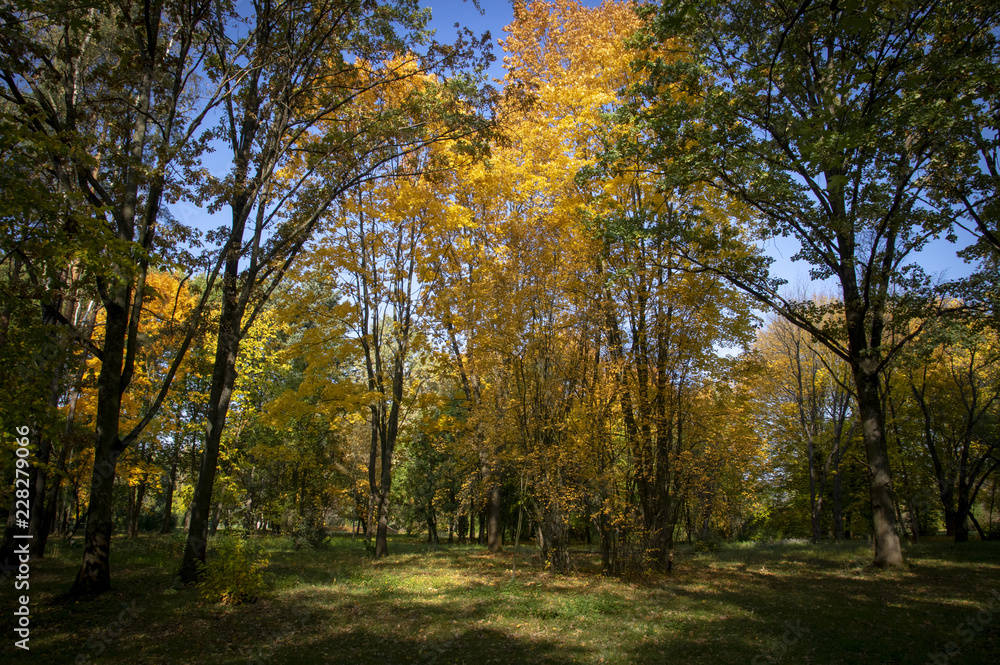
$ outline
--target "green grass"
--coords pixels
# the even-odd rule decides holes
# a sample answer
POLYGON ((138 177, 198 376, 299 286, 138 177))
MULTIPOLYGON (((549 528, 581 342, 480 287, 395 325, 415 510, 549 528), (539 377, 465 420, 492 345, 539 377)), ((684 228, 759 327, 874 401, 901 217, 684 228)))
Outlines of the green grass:
MULTIPOLYGON (((13 648, 12 631, 5 630, 4 654, 14 654, 13 662, 52 664, 82 662, 167 664, 328 663, 622 663, 879 663, 994 663, 1000 650, 1000 543, 930 543, 906 548, 907 567, 885 573, 867 568, 871 553, 865 543, 730 545, 710 554, 680 550, 674 574, 630 582, 600 576, 596 554, 575 554, 578 571, 567 576, 545 573, 531 548, 520 550, 516 578, 511 580, 511 553, 491 557, 480 546, 430 546, 403 535, 390 540, 391 557, 378 563, 365 558, 362 542, 339 536, 324 551, 294 550, 288 539, 261 539, 270 556, 271 591, 257 603, 232 607, 203 603, 196 589, 171 590, 183 543, 180 538, 146 536, 129 541, 115 539, 113 553, 115 590, 95 600, 63 603, 57 597, 68 588, 81 558, 81 546, 54 542, 50 558, 31 563, 31 653, 13 648)), ((14 611, 12 582, 5 582, 2 609, 7 627, 14 611)))

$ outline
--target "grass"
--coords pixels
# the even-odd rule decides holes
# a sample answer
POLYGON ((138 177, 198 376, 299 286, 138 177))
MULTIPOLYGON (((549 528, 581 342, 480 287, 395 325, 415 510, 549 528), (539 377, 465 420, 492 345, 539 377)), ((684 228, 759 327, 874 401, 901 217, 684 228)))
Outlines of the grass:
MULTIPOLYGON (((6 626, 4 652, 14 654, 14 662, 51 664, 86 662, 163 664, 406 663, 697 663, 879 663, 994 663, 1000 650, 1000 543, 935 543, 908 547, 906 568, 887 572, 867 569, 871 551, 860 543, 750 545, 733 543, 712 554, 680 550, 674 574, 630 582, 600 576, 596 554, 575 554, 578 570, 569 576, 545 573, 530 547, 520 551, 515 580, 511 576, 512 554, 491 556, 478 546, 429 546, 405 535, 390 539, 390 558, 376 563, 365 557, 363 544, 338 535, 325 551, 294 550, 289 539, 262 539, 270 555, 271 591, 256 603, 232 607, 203 602, 195 589, 171 590, 183 543, 179 537, 145 536, 112 544, 115 590, 94 600, 64 603, 57 597, 68 588, 82 555, 80 546, 55 542, 49 558, 31 563, 31 652, 13 648, 12 631, 6 626)), ((8 627, 14 610, 12 583, 6 581, 1 610, 8 627)))

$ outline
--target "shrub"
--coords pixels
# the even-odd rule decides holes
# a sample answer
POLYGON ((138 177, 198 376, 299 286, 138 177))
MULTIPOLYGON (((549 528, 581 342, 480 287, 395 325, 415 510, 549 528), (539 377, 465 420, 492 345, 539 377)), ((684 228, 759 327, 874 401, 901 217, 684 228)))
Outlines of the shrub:
POLYGON ((325 547, 327 539, 330 535, 326 525, 325 519, 322 513, 311 513, 302 519, 299 525, 299 533, 311 549, 321 549, 325 547))
POLYGON ((723 538, 717 533, 713 531, 699 537, 694 546, 694 552, 715 552, 719 550, 723 542, 723 538))
POLYGON ((221 540, 214 557, 201 567, 202 577, 198 585, 204 598, 212 602, 233 605, 256 601, 266 588, 264 572, 269 560, 266 554, 258 547, 243 537, 221 540))

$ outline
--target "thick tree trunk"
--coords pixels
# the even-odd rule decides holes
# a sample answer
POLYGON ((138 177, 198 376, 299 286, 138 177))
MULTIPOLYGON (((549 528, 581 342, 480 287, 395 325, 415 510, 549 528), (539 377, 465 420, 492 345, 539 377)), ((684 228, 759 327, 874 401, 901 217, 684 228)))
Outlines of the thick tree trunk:
POLYGON ((567 572, 571 567, 571 563, 565 531, 561 518, 558 513, 550 510, 548 514, 539 518, 538 535, 542 558, 551 570, 557 572, 567 572))
MULTIPOLYGON (((954 538, 956 535, 956 525, 957 519, 955 510, 951 506, 950 504, 946 504, 944 508, 944 515, 946 530, 946 536, 954 538)), ((945 501, 943 497, 941 501, 945 501)))
POLYGON ((874 359, 864 359, 854 370, 862 432, 869 472, 869 487, 872 507, 875 555, 872 565, 878 567, 889 567, 902 566, 903 560, 899 538, 896 528, 895 510, 893 501, 891 473, 886 444, 878 378, 874 367, 868 368, 869 365, 878 365, 874 359))
POLYGON ((89 503, 87 514, 83 563, 69 592, 71 596, 95 595, 110 590, 110 546, 113 524, 113 491, 117 460, 124 448, 119 436, 119 421, 123 388, 123 367, 129 319, 128 303, 131 299, 131 288, 119 289, 113 298, 105 298, 105 336, 101 369, 97 383, 96 437, 89 503))

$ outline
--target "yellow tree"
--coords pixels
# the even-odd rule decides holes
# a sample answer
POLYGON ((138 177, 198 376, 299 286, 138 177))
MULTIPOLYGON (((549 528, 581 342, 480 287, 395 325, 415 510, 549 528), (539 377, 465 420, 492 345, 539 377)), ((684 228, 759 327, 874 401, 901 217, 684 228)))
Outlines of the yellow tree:
MULTIPOLYGON (((458 164, 455 178, 439 186, 462 210, 446 235, 439 236, 441 248, 433 264, 434 317, 439 321, 442 340, 449 350, 474 423, 468 432, 480 454, 482 494, 488 507, 488 542, 491 552, 501 549, 500 498, 504 465, 518 472, 535 498, 536 521, 542 525, 542 544, 547 553, 564 550, 563 526, 570 513, 558 493, 568 487, 569 442, 564 425, 582 386, 581 361, 594 352, 592 316, 587 315, 592 242, 583 223, 574 176, 587 158, 572 146, 583 137, 585 117, 573 113, 591 105, 576 69, 574 80, 569 80, 556 52, 547 52, 546 47, 559 48, 554 40, 541 49, 550 12, 553 26, 570 19, 557 14, 578 10, 569 3, 540 4, 519 8, 505 44, 508 89, 528 91, 534 103, 527 107, 514 95, 500 113, 506 140, 494 146, 487 163, 458 164), (522 65, 533 50, 547 62, 522 65), (568 481, 564 486, 555 481, 560 476, 568 481)), ((593 21, 575 36, 584 41, 601 32, 593 21)), ((565 52, 579 52, 585 42, 562 46, 565 52)), ((555 554, 556 565, 565 565, 564 555, 555 554)))
MULTIPOLYGON (((791 444, 790 459, 801 460, 804 451, 807 474, 812 540, 816 543, 822 536, 822 515, 827 488, 832 488, 832 519, 835 538, 843 539, 842 492, 840 465, 849 451, 857 426, 852 407, 854 396, 850 367, 828 349, 812 340, 808 333, 782 319, 774 318, 758 336, 757 349, 762 353, 769 380, 760 386, 765 394, 764 399, 772 408, 768 420, 774 440, 787 439, 780 444, 791 444)), ((817 299, 819 306, 828 305, 821 299, 817 299)))
MULTIPOLYGON (((169 438, 175 441, 188 427, 177 414, 184 409, 182 403, 191 396, 182 388, 168 394, 156 416, 150 419, 160 388, 173 371, 176 385, 183 385, 192 371, 197 372, 198 354, 194 354, 173 367, 178 350, 188 340, 189 323, 199 295, 191 289, 188 277, 164 271, 151 271, 146 277, 145 296, 137 326, 137 347, 132 380, 121 398, 121 426, 132 431, 142 426, 145 433, 137 438, 135 445, 125 450, 116 465, 116 478, 128 487, 127 534, 136 535, 143 501, 152 481, 163 469, 154 461, 169 438), (141 425, 147 418, 151 427, 141 425)), ((89 381, 78 403, 81 414, 92 422, 97 408, 98 395, 93 381, 89 381)), ((101 362, 93 358, 90 362, 90 377, 97 376, 101 362)), ((100 344, 103 334, 103 325, 98 325, 95 337, 100 344)), ((103 309, 98 315, 98 324, 104 324, 103 309)), ((175 459, 178 451, 174 450, 169 456, 175 459)))
MULTIPOLYGON (((448 202, 436 197, 423 174, 431 171, 435 150, 425 149, 394 161, 390 179, 366 182, 336 204, 324 228, 324 233, 304 258, 302 276, 321 286, 316 292, 323 298, 345 299, 331 314, 341 321, 356 355, 356 381, 363 389, 360 395, 349 390, 335 397, 328 390, 324 400, 363 406, 369 415, 370 443, 367 473, 377 521, 375 556, 386 556, 393 457, 402 422, 417 393, 411 381, 412 363, 421 345, 416 308, 424 288, 428 246, 426 239, 436 225, 448 223, 448 202)), ((315 358, 316 371, 327 371, 336 358, 315 358)))
MULTIPOLYGON (((622 130, 609 123, 609 115, 627 102, 619 93, 633 82, 631 63, 635 55, 624 43, 641 26, 630 5, 609 2, 596 9, 565 2, 533 3, 522 9, 507 41, 509 80, 532 90, 537 102, 526 120, 520 145, 530 157, 520 159, 535 171, 525 179, 540 194, 533 203, 535 218, 565 219, 587 243, 578 252, 564 251, 567 266, 581 281, 566 293, 585 292, 590 300, 584 320, 596 350, 602 349, 615 370, 606 377, 616 382, 618 430, 627 443, 623 464, 629 469, 629 500, 609 503, 636 513, 610 516, 601 536, 622 541, 634 536, 641 541, 638 557, 650 557, 661 569, 668 569, 674 529, 682 503, 682 474, 672 471, 678 456, 696 448, 687 402, 705 373, 720 365, 714 347, 748 343, 751 318, 747 301, 716 278, 690 272, 671 247, 671 230, 688 209, 705 209, 722 229, 735 208, 704 189, 691 192, 683 201, 664 195, 649 176, 650 166, 639 161, 604 164, 600 158, 622 130), (542 159, 546 169, 534 167, 542 159)), ((551 230, 566 241, 574 236, 562 227, 551 230)), ((612 564, 611 543, 606 541, 606 567, 612 564)))
POLYGON ((890 387, 896 408, 890 423, 894 425, 897 420, 919 423, 919 433, 913 432, 921 441, 944 515, 947 533, 958 542, 968 541, 970 520, 985 540, 986 535, 974 514, 973 508, 980 491, 1000 466, 1000 449, 996 434, 1000 419, 1000 350, 995 332, 965 321, 936 320, 925 322, 923 332, 897 369, 890 387))
POLYGON ((283 279, 286 272, 337 200, 366 180, 392 175, 396 160, 448 136, 467 136, 483 124, 474 107, 482 98, 470 76, 430 81, 425 75, 476 66, 483 42, 461 38, 451 47, 436 43, 425 28, 430 15, 409 2, 395 0, 382 3, 289 2, 279 6, 255 2, 250 20, 256 28, 236 44, 220 34, 210 75, 224 79, 235 73, 245 73, 232 87, 219 129, 233 155, 233 168, 224 180, 215 180, 205 192, 232 212, 232 223, 221 233, 222 311, 207 423, 206 447, 193 504, 191 526, 180 573, 185 582, 194 582, 204 561, 211 499, 219 447, 231 396, 246 312, 251 321, 283 279), (408 79, 422 78, 424 85, 406 87, 408 79))
MULTIPOLYGON (((533 500, 542 544, 555 566, 565 566, 565 528, 573 511, 591 508, 579 487, 615 487, 606 474, 631 469, 623 487, 644 487, 645 502, 633 523, 650 536, 642 550, 655 551, 665 567, 679 503, 663 504, 670 457, 688 445, 682 433, 681 397, 716 359, 712 345, 748 341, 747 303, 717 280, 685 273, 671 255, 664 234, 671 215, 677 215, 680 205, 667 199, 643 178, 643 164, 620 169, 614 178, 597 179, 598 158, 613 139, 606 116, 621 103, 617 92, 629 83, 631 54, 623 44, 639 25, 630 5, 611 3, 592 9, 566 0, 519 5, 504 44, 507 89, 527 91, 531 105, 510 103, 501 113, 505 141, 494 146, 488 162, 457 165, 455 178, 440 183, 441 191, 464 212, 441 240, 432 271, 434 314, 478 426, 470 428, 481 451, 490 507, 499 506, 500 462, 522 479, 533 500), (637 237, 614 240, 619 221, 654 207, 637 237), (603 459, 601 469, 579 467, 579 458, 603 459), (614 453, 616 438, 626 440, 626 455, 614 453), (612 402, 603 386, 609 380, 617 385, 612 402), (579 427, 586 404, 588 427, 579 427), (589 455, 599 445, 608 455, 589 455)), ((602 537, 621 540, 609 525, 633 510, 635 495, 602 502, 622 512, 606 516, 602 537)), ((701 193, 685 205, 725 207, 701 193)))

